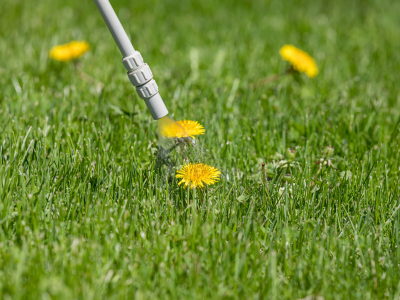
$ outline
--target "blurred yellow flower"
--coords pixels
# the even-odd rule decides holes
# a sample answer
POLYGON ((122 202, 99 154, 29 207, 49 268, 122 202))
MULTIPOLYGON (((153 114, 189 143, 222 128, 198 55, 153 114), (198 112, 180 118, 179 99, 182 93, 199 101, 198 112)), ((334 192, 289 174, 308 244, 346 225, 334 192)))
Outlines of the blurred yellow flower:
POLYGON ((90 48, 89 44, 85 41, 73 41, 67 44, 59 45, 58 45, 51 48, 49 52, 49 57, 56 60, 60 61, 64 61, 64 62, 79 58, 80 57, 84 55, 89 49, 90 48))
POLYGON ((219 180, 219 175, 222 173, 218 169, 202 163, 191 163, 185 165, 179 170, 177 172, 176 178, 181 178, 182 180, 177 184, 182 185, 180 184, 184 183, 184 187, 185 189, 188 185, 190 188, 203 187, 204 183, 208 185, 214 184, 215 182, 219 180))
POLYGON ((314 77, 319 73, 318 68, 313 58, 307 53, 299 49, 292 45, 284 45, 279 52, 283 59, 290 62, 294 69, 299 72, 304 72, 310 78, 314 77))

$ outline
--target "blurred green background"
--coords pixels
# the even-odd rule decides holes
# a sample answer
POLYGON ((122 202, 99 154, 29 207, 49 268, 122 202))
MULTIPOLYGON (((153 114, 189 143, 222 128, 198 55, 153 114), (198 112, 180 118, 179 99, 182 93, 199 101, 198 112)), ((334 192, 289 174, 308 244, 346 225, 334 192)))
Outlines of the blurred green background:
MULTIPOLYGON (((188 1, 130 2, 116 1, 112 3, 136 49, 140 51, 152 69, 168 108, 176 119, 195 118, 202 123, 221 140, 230 140, 249 131, 264 138, 262 144, 254 144, 257 155, 275 152, 275 140, 282 136, 271 135, 268 129, 285 130, 290 133, 288 142, 293 146, 306 143, 301 137, 306 130, 298 130, 295 125, 304 124, 304 117, 308 115, 309 129, 307 140, 318 139, 317 144, 323 146, 326 138, 344 154, 350 149, 361 157, 365 151, 383 140, 397 120, 399 99, 395 86, 397 81, 399 36, 397 16, 399 3, 387 1, 334 2, 304 1, 242 1, 234 2, 188 1), (253 91, 248 88, 248 84, 266 76, 284 71, 288 65, 279 58, 278 49, 288 42, 310 53, 315 59, 320 69, 320 75, 314 80, 303 80, 301 84, 290 79, 253 91), (347 124, 356 125, 369 123, 364 113, 377 112, 366 132, 361 129, 349 130, 347 124), (229 98, 235 78, 240 80, 237 92, 229 98), (331 128, 328 138, 324 131, 326 124, 331 128), (346 136, 335 134, 346 129, 346 136), (323 118, 311 118, 317 114, 323 114, 323 118), (375 122, 381 126, 375 131, 375 122), (360 139, 359 133, 367 135, 360 139)), ((22 86, 29 87, 30 98, 40 101, 34 116, 44 116, 54 107, 77 107, 76 114, 97 118, 99 113, 104 113, 105 104, 112 103, 133 112, 146 111, 142 102, 134 96, 121 63, 121 56, 102 20, 91 1, 60 1, 49 4, 45 1, 34 2, 3 1, 0 49, 3 59, 1 66, 1 97, 3 106, 6 102, 9 109, 27 116, 36 101, 18 102, 12 80, 18 80, 22 86), (87 40, 93 49, 79 61, 81 69, 94 80, 73 76, 68 67, 48 60, 48 50, 54 45, 74 40, 87 40), (77 89, 66 103, 58 94, 71 84, 77 89), (96 83, 106 84, 100 102, 95 91, 96 83), (96 110, 89 109, 88 103, 96 103, 96 110)), ((215 143, 215 135, 207 135, 207 143, 215 143)))
POLYGON ((187 205, 192 198, 174 183, 167 187, 162 186, 153 168, 157 144, 157 125, 128 81, 119 51, 92 1, 1 1, 0 23, 0 299, 150 299, 163 298, 198 299, 297 299, 312 295, 329 299, 399 299, 398 236, 399 176, 400 64, 400 1, 331 1, 260 1, 188 1, 111 1, 135 48, 151 68, 172 118, 198 120, 207 131, 199 140, 223 161, 227 170, 238 175, 233 184, 222 180, 208 196, 211 203, 199 208, 199 220, 187 205), (293 44, 313 56, 321 72, 315 79, 288 76, 276 82, 254 89, 249 86, 261 78, 285 71, 288 65, 281 60, 278 51, 285 44, 293 44), (272 162, 275 152, 283 154, 288 146, 297 149, 296 159, 301 167, 292 171, 296 184, 295 193, 279 196, 279 188, 284 186, 277 172, 270 186, 273 200, 267 197, 261 183, 260 162, 272 162), (48 53, 51 46, 86 39, 92 49, 76 62, 64 63, 49 60, 48 53), (312 172, 321 150, 328 145, 335 147, 334 166, 317 175, 312 172), (350 171, 352 180, 343 179, 342 172, 350 171))

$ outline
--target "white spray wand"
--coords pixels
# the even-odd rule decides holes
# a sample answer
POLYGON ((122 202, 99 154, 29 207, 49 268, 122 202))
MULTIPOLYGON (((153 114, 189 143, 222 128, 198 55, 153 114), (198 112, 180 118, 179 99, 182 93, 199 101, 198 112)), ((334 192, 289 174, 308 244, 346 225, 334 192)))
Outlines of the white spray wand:
POLYGON ((122 61, 127 71, 128 77, 133 86, 135 86, 138 94, 145 102, 154 120, 157 120, 167 115, 168 111, 159 93, 157 84, 149 67, 144 61, 140 53, 134 49, 122 25, 108 0, 94 0, 96 5, 108 27, 123 57, 122 61))

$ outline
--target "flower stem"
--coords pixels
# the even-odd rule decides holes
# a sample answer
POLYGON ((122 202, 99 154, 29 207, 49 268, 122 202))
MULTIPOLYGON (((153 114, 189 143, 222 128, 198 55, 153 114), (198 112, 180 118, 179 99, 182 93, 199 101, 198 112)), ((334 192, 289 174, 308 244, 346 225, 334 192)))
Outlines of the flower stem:
POLYGON ((254 83, 253 83, 250 85, 253 89, 267 84, 278 80, 282 78, 282 77, 286 75, 291 74, 296 71, 292 68, 294 67, 290 67, 284 72, 280 74, 275 74, 261 79, 254 83))
POLYGON ((187 164, 189 163, 189 160, 187 156, 186 151, 187 144, 185 143, 183 147, 183 151, 184 159, 187 164))
POLYGON ((263 181, 266 187, 267 197, 270 198, 271 198, 269 194, 268 187, 267 178, 266 174, 265 163, 262 163, 262 169, 263 181))
POLYGON ((203 198, 201 189, 199 187, 198 190, 200 197, 201 200, 203 205, 205 204, 203 203, 205 203, 203 198))

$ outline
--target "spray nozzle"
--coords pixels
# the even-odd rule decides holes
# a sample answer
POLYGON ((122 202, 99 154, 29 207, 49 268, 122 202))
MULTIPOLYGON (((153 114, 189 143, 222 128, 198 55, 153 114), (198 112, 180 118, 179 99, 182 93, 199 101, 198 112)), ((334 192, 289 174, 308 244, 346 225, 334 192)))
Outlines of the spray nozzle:
POLYGON ((128 37, 112 7, 108 0, 94 0, 94 1, 109 29, 124 58, 122 61, 127 71, 128 77, 140 97, 144 100, 154 120, 161 119, 167 115, 168 111, 159 93, 158 86, 153 78, 153 75, 148 65, 144 61, 141 55, 138 51, 135 51, 128 37))

